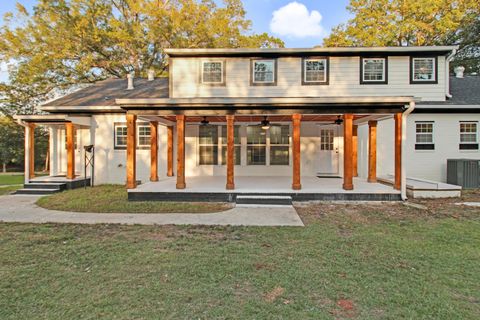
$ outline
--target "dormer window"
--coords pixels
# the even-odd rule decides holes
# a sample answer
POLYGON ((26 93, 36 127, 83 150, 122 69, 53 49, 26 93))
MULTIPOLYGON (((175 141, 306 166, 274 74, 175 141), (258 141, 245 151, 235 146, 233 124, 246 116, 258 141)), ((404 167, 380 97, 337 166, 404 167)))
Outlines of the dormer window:
POLYGON ((224 61, 202 61, 201 76, 201 80, 202 84, 219 85, 223 85, 225 80, 224 77, 224 61))
POLYGON ((411 73, 410 71, 411 76, 410 80, 412 84, 434 84, 438 83, 437 80, 437 57, 411 57, 410 63, 411 73))
POLYGON ((361 71, 360 84, 387 84, 387 58, 383 57, 377 57, 373 58, 361 58, 361 62, 360 67, 361 71))
POLYGON ((328 58, 304 58, 302 64, 302 85, 324 85, 328 84, 328 58))
POLYGON ((273 59, 252 59, 251 62, 251 85, 276 85, 277 61, 273 59))

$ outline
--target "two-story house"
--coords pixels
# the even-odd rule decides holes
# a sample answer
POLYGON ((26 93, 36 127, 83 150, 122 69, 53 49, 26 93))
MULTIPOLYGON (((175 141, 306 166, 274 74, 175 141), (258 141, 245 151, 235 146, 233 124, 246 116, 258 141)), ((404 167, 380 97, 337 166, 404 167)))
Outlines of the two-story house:
POLYGON ((444 128, 451 144, 450 156, 466 149, 470 156, 478 157, 478 112, 453 114, 454 107, 447 100, 450 96, 448 66, 456 46, 435 46, 430 47, 315 48, 307 49, 169 49, 169 78, 156 78, 150 72, 148 79, 129 78, 105 80, 43 105, 41 109, 50 114, 16 117, 26 128, 26 183, 35 181, 32 170, 33 144, 32 130, 35 125, 47 125, 50 131, 50 175, 72 181, 83 176, 84 145, 95 145, 95 183, 126 183, 130 199, 234 201, 240 194, 271 194, 292 196, 294 200, 323 199, 361 199, 390 200, 406 198, 406 175, 445 181, 445 160, 435 154, 444 138, 434 136, 444 128), (393 186, 379 184, 378 177, 391 175, 393 186), (424 112, 415 113, 421 104, 424 112), (440 109, 449 112, 439 116, 440 109))

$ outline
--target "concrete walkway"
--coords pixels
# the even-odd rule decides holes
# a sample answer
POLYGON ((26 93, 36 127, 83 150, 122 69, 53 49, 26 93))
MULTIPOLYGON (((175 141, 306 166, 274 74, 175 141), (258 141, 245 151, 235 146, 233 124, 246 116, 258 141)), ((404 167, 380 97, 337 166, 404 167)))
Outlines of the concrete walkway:
POLYGON ((44 209, 34 205, 39 196, 7 195, 9 196, 0 196, 0 221, 5 222, 40 223, 58 223, 91 224, 103 223, 107 224, 170 225, 214 225, 259 226, 304 226, 304 225, 293 206, 238 206, 234 208, 223 212, 204 214, 176 213, 166 214, 136 214, 114 213, 84 213, 57 211, 44 209))

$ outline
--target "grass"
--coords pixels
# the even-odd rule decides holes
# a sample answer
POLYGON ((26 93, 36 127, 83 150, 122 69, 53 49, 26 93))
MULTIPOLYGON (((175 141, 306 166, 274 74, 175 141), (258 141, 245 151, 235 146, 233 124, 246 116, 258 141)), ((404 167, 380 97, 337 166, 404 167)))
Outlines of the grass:
POLYGON ((0 186, 3 185, 16 185, 23 184, 24 180, 24 178, 23 174, 0 174, 0 186))
POLYGON ((40 198, 36 203, 41 207, 48 209, 55 210, 81 212, 114 213, 180 213, 184 212, 191 213, 207 213, 224 211, 232 207, 231 205, 223 203, 203 203, 181 202, 132 202, 127 200, 127 193, 124 186, 118 185, 102 185, 91 188, 83 189, 84 188, 75 189, 40 198))
POLYGON ((5 186, 0 186, 0 196, 4 195, 8 195, 17 190, 21 188, 23 186, 19 185, 7 185, 5 186))
POLYGON ((9 319, 264 319, 480 319, 480 214, 478 208, 455 206, 452 201, 422 201, 427 211, 398 204, 378 205, 356 204, 321 204, 298 207, 306 228, 284 227, 199 227, 94 225, 56 225, 0 224, 0 319, 9 319))

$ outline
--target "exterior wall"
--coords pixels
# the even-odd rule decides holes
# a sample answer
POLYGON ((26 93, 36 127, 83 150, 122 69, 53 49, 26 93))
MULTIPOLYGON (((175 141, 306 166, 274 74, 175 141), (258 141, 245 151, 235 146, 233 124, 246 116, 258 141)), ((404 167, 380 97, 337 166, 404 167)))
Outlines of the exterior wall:
POLYGON ((438 84, 417 84, 411 85, 409 72, 410 62, 408 56, 389 56, 388 61, 388 84, 366 85, 360 85, 360 57, 330 57, 329 85, 301 85, 301 78, 302 58, 278 58, 277 86, 250 86, 250 58, 229 58, 223 59, 226 63, 226 86, 201 85, 200 80, 200 65, 203 58, 172 58, 171 87, 171 98, 211 97, 281 97, 368 96, 414 96, 423 100, 436 101, 444 101, 446 92, 445 75, 445 56, 438 57, 438 84))
MULTIPOLYGON (((446 182, 446 165, 447 159, 456 159, 460 158, 475 159, 480 159, 480 150, 459 150, 460 135, 459 130, 459 121, 480 121, 480 114, 412 114, 408 115, 407 122, 406 143, 406 172, 408 177, 425 179, 442 182, 446 182), (434 138, 435 150, 415 150, 415 121, 434 121, 434 138)), ((394 131, 394 120, 386 120, 378 122, 377 153, 377 168, 378 176, 393 174, 394 166, 394 151, 393 147, 394 131)), ((359 129, 359 150, 362 143, 362 152, 366 155, 368 151, 368 125, 362 125, 359 129)), ((367 176, 368 163, 365 156, 361 156, 359 151, 359 159, 362 158, 362 165, 359 164, 359 175, 363 177, 367 176)))

